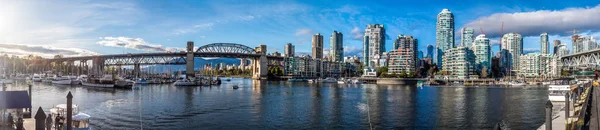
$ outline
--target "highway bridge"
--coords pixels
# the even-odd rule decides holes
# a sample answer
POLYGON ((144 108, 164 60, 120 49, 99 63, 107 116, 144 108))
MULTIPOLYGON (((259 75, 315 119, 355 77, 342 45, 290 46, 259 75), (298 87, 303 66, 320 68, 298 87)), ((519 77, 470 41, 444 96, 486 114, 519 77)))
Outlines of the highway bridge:
POLYGON ((135 54, 130 53, 126 54, 100 55, 76 57, 67 57, 63 58, 47 59, 44 61, 49 65, 50 63, 61 64, 68 64, 73 65, 77 62, 81 66, 88 66, 88 61, 92 61, 94 68, 102 69, 106 66, 127 66, 129 65, 134 66, 134 73, 140 73, 140 65, 186 65, 186 76, 194 75, 193 66, 194 68, 194 57, 215 57, 250 59, 250 65, 253 71, 253 78, 258 79, 266 78, 267 72, 267 66, 284 66, 283 62, 284 58, 280 56, 270 56, 266 54, 266 45, 262 45, 255 49, 241 44, 231 43, 215 43, 209 44, 199 47, 195 50, 193 49, 194 45, 193 41, 188 41, 186 51, 176 52, 141 53, 135 54))
POLYGON ((560 59, 560 66, 567 68, 574 69, 598 69, 600 66, 600 47, 599 49, 595 49, 587 51, 575 53, 567 55, 561 56, 560 59))

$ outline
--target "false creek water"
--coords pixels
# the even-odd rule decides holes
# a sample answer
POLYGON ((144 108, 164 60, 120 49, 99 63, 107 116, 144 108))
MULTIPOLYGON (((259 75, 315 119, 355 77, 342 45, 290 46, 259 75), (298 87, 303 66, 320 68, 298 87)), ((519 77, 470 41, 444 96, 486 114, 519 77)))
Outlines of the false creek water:
MULTIPOLYGON (((367 129, 371 126, 375 129, 489 129, 502 120, 512 129, 535 129, 544 122, 544 104, 547 100, 547 88, 534 86, 512 88, 496 86, 481 87, 443 86, 426 86, 421 88, 413 86, 399 86, 366 84, 360 85, 318 84, 281 82, 260 82, 247 79, 234 79, 219 86, 207 87, 178 87, 166 84, 162 85, 144 85, 137 89, 106 89, 77 86, 62 86, 39 83, 33 84, 33 102, 34 112, 40 106, 47 111, 54 105, 66 103, 66 95, 70 90, 74 96, 73 102, 80 106, 79 110, 92 116, 91 125, 93 129, 244 129, 250 128, 257 129, 367 129), (233 89, 232 85, 239 85, 240 89, 233 89)), ((8 90, 28 90, 25 84, 8 85, 8 90)))

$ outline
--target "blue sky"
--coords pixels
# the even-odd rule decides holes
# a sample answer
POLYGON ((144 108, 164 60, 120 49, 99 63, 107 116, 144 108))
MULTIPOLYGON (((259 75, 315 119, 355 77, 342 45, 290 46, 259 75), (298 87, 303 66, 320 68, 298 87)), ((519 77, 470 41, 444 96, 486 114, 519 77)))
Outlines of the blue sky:
MULTIPOLYGON (((186 41, 194 41, 197 46, 220 42, 229 43, 238 43, 253 47, 263 44, 267 45, 269 52, 282 51, 285 43, 294 43, 297 52, 310 53, 311 34, 322 33, 325 38, 325 47, 329 49, 329 37, 334 30, 344 33, 344 45, 347 56, 359 54, 362 47, 362 35, 366 25, 375 23, 384 24, 390 37, 387 41, 387 49, 391 47, 396 36, 400 34, 411 35, 419 39, 419 49, 423 51, 428 44, 435 44, 435 28, 436 16, 442 9, 447 8, 454 14, 456 31, 462 27, 469 26, 476 29, 476 34, 480 33, 480 27, 496 44, 500 33, 501 22, 504 22, 504 33, 511 32, 521 33, 525 36, 524 47, 527 51, 539 50, 539 33, 550 32, 550 41, 559 39, 570 48, 569 31, 575 29, 580 30, 580 34, 600 37, 600 10, 599 1, 566 1, 562 0, 528 1, 511 0, 495 1, 486 1, 478 0, 458 2, 443 0, 397 1, 308 1, 265 0, 257 1, 250 0, 238 1, 223 0, 217 1, 44 1, 26 1, 0 0, 0 53, 15 55, 35 54, 48 57, 57 54, 69 56, 127 53, 137 53, 167 51, 176 51, 185 47, 186 41)), ((495 51, 499 46, 493 46, 495 51)))

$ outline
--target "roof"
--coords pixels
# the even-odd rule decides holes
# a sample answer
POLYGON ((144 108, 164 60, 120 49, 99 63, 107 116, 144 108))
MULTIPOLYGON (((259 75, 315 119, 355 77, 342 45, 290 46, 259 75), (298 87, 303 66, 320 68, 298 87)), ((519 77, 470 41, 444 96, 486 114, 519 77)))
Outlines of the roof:
POLYGON ((27 108, 31 108, 31 103, 28 92, 26 91, 0 91, 0 109, 12 109, 27 108))

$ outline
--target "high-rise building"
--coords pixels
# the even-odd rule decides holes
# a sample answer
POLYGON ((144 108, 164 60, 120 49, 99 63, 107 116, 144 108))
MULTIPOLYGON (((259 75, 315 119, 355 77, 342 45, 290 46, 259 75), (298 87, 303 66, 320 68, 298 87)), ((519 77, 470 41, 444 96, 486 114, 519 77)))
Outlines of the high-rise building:
POLYGON ((535 77, 539 76, 539 72, 543 69, 540 68, 540 61, 541 63, 540 56, 541 58, 540 54, 536 53, 530 53, 525 55, 520 56, 519 70, 518 73, 520 76, 529 77, 535 77))
POLYGON ((562 44, 561 44, 557 47, 557 51, 558 50, 556 55, 558 56, 562 56, 570 54, 569 53, 569 51, 566 45, 562 44))
POLYGON ((559 40, 554 40, 553 43, 553 54, 557 55, 556 54, 558 53, 558 48, 560 44, 561 46, 561 41, 559 40))
POLYGON ((549 44, 548 38, 548 34, 545 32, 540 35, 540 40, 541 48, 540 50, 541 54, 548 54, 549 52, 548 44, 549 44))
POLYGON ((488 38, 486 38, 484 34, 481 34, 477 36, 473 43, 472 49, 476 58, 475 63, 478 70, 482 69, 484 66, 488 68, 486 69, 491 69, 491 51, 490 42, 488 38))
POLYGON ((376 55, 382 55, 383 52, 385 52, 385 30, 384 25, 380 24, 368 24, 366 29, 365 32, 363 44, 363 64, 369 67, 373 68, 377 67, 375 63, 369 58, 373 58, 376 55))
POLYGON ((503 60, 503 65, 509 65, 504 67, 505 68, 509 70, 507 71, 517 70, 519 67, 519 59, 520 57, 523 53, 523 39, 521 35, 516 33, 508 33, 503 35, 502 40, 502 44, 501 48, 504 56, 503 57, 502 62, 503 60))
POLYGON ((591 36, 576 35, 572 37, 573 43, 572 41, 573 47, 573 53, 575 53, 587 51, 595 49, 599 48, 598 47, 598 46, 595 39, 591 36))
POLYGON ((454 18, 452 13, 448 9, 444 9, 438 14, 437 18, 436 29, 436 45, 437 49, 436 54, 436 62, 438 66, 438 67, 442 68, 442 57, 447 49, 453 48, 454 46, 454 18))
POLYGON ((433 56, 435 47, 432 45, 428 45, 426 49, 427 49, 426 56, 428 58, 432 58, 434 55, 433 56))
POLYGON ((294 45, 291 44, 293 43, 287 43, 284 48, 284 57, 294 57, 295 49, 294 45))
POLYGON ((474 36, 474 29, 470 28, 461 28, 461 39, 460 46, 468 47, 468 48, 472 47, 473 40, 474 36))
POLYGON ((475 57, 472 50, 471 50, 466 47, 456 47, 458 48, 453 48, 446 50, 443 56, 443 67, 445 72, 440 72, 443 73, 447 73, 449 77, 448 78, 468 79, 470 75, 473 75, 475 71, 474 67, 474 63, 475 57))
POLYGON ((394 43, 394 49, 388 53, 389 55, 388 68, 388 72, 393 73, 399 73, 403 71, 407 72, 416 72, 416 63, 418 60, 418 39, 411 37, 413 36, 398 35, 398 36, 394 43))
POLYGON ((424 52, 419 50, 418 53, 417 59, 418 58, 419 59, 423 59, 424 58, 423 53, 424 52))
POLYGON ((338 62, 342 62, 343 60, 344 55, 343 48, 343 34, 334 30, 330 38, 330 48, 329 57, 331 61, 338 62))
POLYGON ((313 59, 322 59, 323 57, 323 36, 319 33, 318 33, 312 36, 312 55, 313 59))

